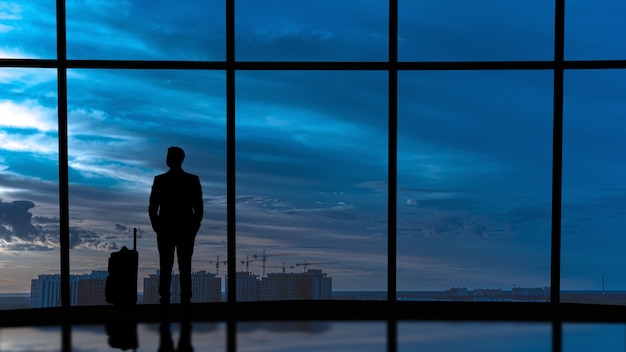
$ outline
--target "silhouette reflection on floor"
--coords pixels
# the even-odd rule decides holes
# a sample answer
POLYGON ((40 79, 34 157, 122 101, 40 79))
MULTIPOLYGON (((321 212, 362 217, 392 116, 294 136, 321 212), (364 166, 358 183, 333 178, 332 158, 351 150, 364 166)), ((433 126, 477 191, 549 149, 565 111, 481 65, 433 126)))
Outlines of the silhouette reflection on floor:
MULTIPOLYGON (((230 351, 227 346, 228 335, 226 322, 204 322, 136 323, 132 321, 113 321, 108 324, 81 325, 71 326, 68 334, 63 326, 13 327, 0 329, 0 351, 94 351, 134 350, 139 351, 230 351)), ((233 351, 276 351, 280 352, 347 351, 379 352, 387 350, 387 321, 279 321, 268 322, 238 322, 235 329, 236 347, 233 351)), ((425 321, 398 321, 397 338, 398 351, 419 350, 456 351, 463 350, 502 351, 553 351, 552 336, 554 325, 545 322, 425 321)), ((562 351, 616 350, 626 350, 626 323, 562 323, 562 351)))

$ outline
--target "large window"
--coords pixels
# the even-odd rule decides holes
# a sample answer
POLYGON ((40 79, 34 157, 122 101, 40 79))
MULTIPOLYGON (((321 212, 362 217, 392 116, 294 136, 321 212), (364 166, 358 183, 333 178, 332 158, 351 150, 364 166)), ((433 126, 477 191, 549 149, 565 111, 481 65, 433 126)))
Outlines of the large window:
MULTIPOLYGON (((237 99, 237 236, 238 256, 243 262, 239 269, 263 277, 270 273, 307 273, 312 269, 322 270, 331 280, 334 291, 385 291, 387 279, 387 135, 387 73, 379 71, 246 71, 236 75, 237 99)), ((259 299, 278 299, 288 296, 277 293, 259 299)))
POLYGON ((398 291, 447 291, 453 299, 472 300, 478 299, 473 292, 484 292, 484 299, 504 298, 504 292, 518 287, 544 289, 543 299, 550 295, 545 288, 550 286, 550 235, 552 151, 552 75, 550 71, 404 71, 399 73, 398 110, 398 168, 397 243, 398 291))
POLYGON ((574 70, 565 72, 563 154, 563 199, 562 264, 561 279, 563 291, 561 300, 569 302, 584 302, 626 304, 626 299, 617 293, 626 283, 623 273, 625 266, 623 259, 622 229, 626 224, 626 205, 624 201, 626 186, 626 170, 624 166, 622 150, 626 147, 624 130, 620 127, 623 123, 626 110, 624 91, 626 79, 626 70, 574 70), (571 291, 602 292, 602 296, 572 295, 571 291))
MULTIPOLYGON (((57 83, 56 71, 51 69, 25 68, 1 68, 0 73, 0 85, 2 89, 0 100, 0 249, 1 256, 0 267, 2 295, 11 296, 15 299, 7 299, 1 308, 7 309, 30 306, 29 291, 39 292, 40 286, 31 286, 31 280, 39 276, 59 279, 59 187, 58 164, 57 83)), ((59 296, 49 298, 57 303, 59 296)))
POLYGON ((0 230, 0 299, 0 308, 105 304, 79 295, 81 282, 105 278, 109 254, 132 243, 133 228, 138 229, 140 303, 150 303, 148 288, 158 269, 157 243, 146 212, 152 178, 165 170, 166 147, 179 144, 188 154, 183 168, 201 176, 206 214, 196 244, 193 271, 220 283, 213 301, 316 300, 492 300, 626 304, 622 259, 624 216, 623 124, 626 53, 623 47, 622 2, 613 0, 596 4, 574 0, 490 1, 260 1, 244 0, 202 1, 41 1, 30 0, 0 3, 0 230))
MULTIPOLYGON (((159 263, 156 238, 147 216, 149 196, 154 176, 167 171, 166 159, 167 147, 174 145, 182 147, 186 154, 183 169, 199 176, 203 185, 206 218, 197 236, 197 248, 191 272, 210 272, 216 275, 222 287, 226 271, 219 268, 219 262, 226 260, 226 212, 224 204, 226 179, 225 142, 225 79, 223 71, 151 70, 115 70, 73 69, 68 71, 68 147, 71 272, 77 275, 92 274, 96 276, 85 280, 99 280, 98 272, 106 271, 110 253, 133 245, 133 229, 137 228, 137 248, 139 254, 138 291, 145 293, 139 303, 158 303, 155 292, 150 292, 150 277, 158 277, 159 263)), ((95 297, 81 299, 79 294, 74 304, 94 304, 95 297)))

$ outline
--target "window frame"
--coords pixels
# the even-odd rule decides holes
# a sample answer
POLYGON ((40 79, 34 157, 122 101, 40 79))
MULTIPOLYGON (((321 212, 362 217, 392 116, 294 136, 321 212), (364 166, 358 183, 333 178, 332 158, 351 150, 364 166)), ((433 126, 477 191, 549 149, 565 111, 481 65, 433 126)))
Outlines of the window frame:
MULTIPOLYGON (((389 0, 389 37, 388 60, 379 62, 348 61, 332 62, 293 62, 237 61, 235 54, 235 0, 226 0, 226 61, 155 61, 129 60, 68 60, 66 54, 65 0, 56 0, 57 59, 0 59, 0 67, 53 68, 57 70, 58 80, 59 185, 60 229, 61 310, 70 311, 69 217, 68 190, 67 69, 147 69, 222 70, 226 73, 227 233, 227 254, 229 262, 236 262, 235 153, 235 73, 244 70, 380 70, 388 72, 388 214, 387 231, 388 235, 387 300, 382 302, 342 302, 341 306, 334 302, 318 302, 303 311, 297 308, 298 319, 388 319, 389 346, 395 351, 398 320, 406 319, 446 319, 450 320, 479 319, 521 319, 551 321, 555 323, 554 334, 560 336, 560 323, 567 320, 576 321, 583 319, 575 313, 565 313, 560 301, 561 221, 563 130, 563 76, 565 70, 588 69, 626 69, 626 60, 584 60, 568 61, 564 60, 565 0, 555 0, 554 37, 554 59, 542 61, 490 61, 438 62, 398 61, 398 0, 389 0), (544 304, 524 303, 521 308, 517 305, 506 305, 504 311, 483 308, 496 304, 483 305, 472 302, 457 302, 451 306, 444 302, 398 302, 396 288, 396 264, 397 162, 398 72, 405 70, 548 70, 554 73, 553 98, 551 254, 550 301, 544 304), (365 313, 354 313, 349 310, 359 307, 365 313), (337 307, 331 310, 319 307, 337 307), (445 308, 455 309, 446 313, 445 308)), ((251 305, 278 318, 294 318, 292 311, 275 308, 288 306, 304 307, 298 302, 236 302, 236 280, 228 280, 227 302, 215 303, 219 306, 214 317, 226 319, 233 330, 237 319, 256 319, 247 308, 251 305), (235 306, 246 305, 236 315, 232 314, 235 306), (275 315, 278 310, 285 313, 275 315)), ((594 321, 618 320, 614 306, 610 314, 601 309, 584 319, 594 321)), ((228 266, 228 277, 236 277, 236 266, 228 266)), ((576 312, 589 312, 594 308, 578 307, 576 312)), ((261 314, 263 320, 268 320, 268 315, 261 314)))

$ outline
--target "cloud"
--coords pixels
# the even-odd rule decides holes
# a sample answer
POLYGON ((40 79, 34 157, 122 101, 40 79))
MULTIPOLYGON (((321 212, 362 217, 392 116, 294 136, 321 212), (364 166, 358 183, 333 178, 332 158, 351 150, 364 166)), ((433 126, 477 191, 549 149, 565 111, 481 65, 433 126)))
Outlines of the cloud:
POLYGON ((14 29, 14 26, 6 24, 12 21, 18 21, 22 19, 22 7, 18 3, 14 2, 2 2, 0 5, 0 20, 4 21, 0 26, 0 33, 8 32, 14 29))
POLYGON ((0 217, 1 233, 3 238, 10 240, 12 235, 22 238, 32 238, 37 235, 37 229, 31 224, 32 214, 29 210, 35 206, 34 202, 26 201, 15 201, 8 203, 0 200, 0 217))
POLYGON ((87 229, 75 227, 70 227, 70 248, 75 249, 87 249, 106 252, 118 250, 120 248, 116 242, 108 240, 106 235, 100 234, 95 231, 87 229))
POLYGON ((59 232, 42 225, 48 223, 45 219, 37 218, 38 224, 33 224, 33 216, 30 210, 36 206, 33 202, 25 200, 19 200, 10 202, 0 201, 0 245, 5 249, 20 251, 36 251, 49 250, 58 247, 58 237, 54 234, 59 232))
POLYGON ((297 3, 277 1, 265 1, 257 4, 251 3, 238 7, 237 11, 238 35, 237 46, 238 58, 245 60, 265 60, 269 59, 282 60, 384 60, 387 54, 388 29, 386 13, 388 9, 382 1, 360 1, 357 7, 330 1, 319 1, 310 6, 305 3, 297 3), (329 16, 326 10, 329 5, 333 7, 333 16, 329 16))
MULTIPOLYGON (((6 250, 19 251, 44 251, 59 248, 59 219, 42 216, 33 216, 31 210, 36 206, 32 201, 22 200, 7 202, 0 200, 0 247, 6 250)), ((129 229, 126 225, 116 224, 114 230, 119 234, 111 236, 92 230, 74 226, 70 227, 70 249, 89 249, 99 251, 110 251, 119 249, 119 245, 114 241, 122 237, 126 239, 129 229)))
POLYGON ((13 127, 25 129, 33 129, 44 132, 57 131, 57 110, 55 109, 42 106, 35 100, 25 100, 19 103, 9 100, 0 101, 0 110, 3 112, 0 116, 0 126, 5 127, 13 127))

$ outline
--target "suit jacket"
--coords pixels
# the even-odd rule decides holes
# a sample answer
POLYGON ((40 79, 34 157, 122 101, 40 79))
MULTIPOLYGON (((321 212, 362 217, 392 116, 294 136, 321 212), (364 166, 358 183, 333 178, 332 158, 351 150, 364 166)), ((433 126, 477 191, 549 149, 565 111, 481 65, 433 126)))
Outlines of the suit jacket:
POLYGON ((201 184, 198 176, 186 172, 181 169, 171 169, 163 174, 155 176, 150 197, 148 213, 154 230, 157 234, 164 232, 174 232, 178 233, 183 232, 187 233, 191 232, 195 235, 199 228, 203 215, 203 204, 201 184))

